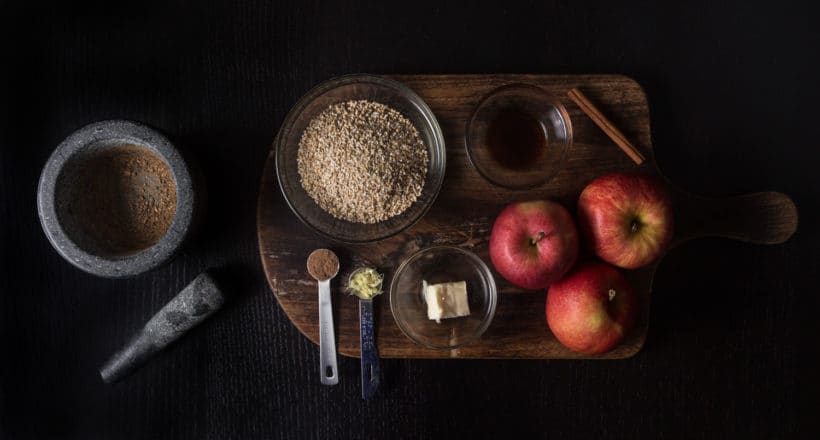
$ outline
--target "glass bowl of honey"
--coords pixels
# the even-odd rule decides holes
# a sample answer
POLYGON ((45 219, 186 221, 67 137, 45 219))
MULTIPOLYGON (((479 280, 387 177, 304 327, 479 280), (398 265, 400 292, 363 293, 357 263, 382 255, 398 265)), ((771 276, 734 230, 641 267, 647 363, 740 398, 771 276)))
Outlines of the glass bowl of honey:
POLYGON ((527 84, 512 84, 496 88, 479 102, 468 121, 466 128, 466 150, 471 163, 480 175, 493 184, 510 189, 531 189, 542 185, 553 178, 564 166, 568 150, 572 142, 572 127, 568 113, 559 100, 542 88, 527 84))

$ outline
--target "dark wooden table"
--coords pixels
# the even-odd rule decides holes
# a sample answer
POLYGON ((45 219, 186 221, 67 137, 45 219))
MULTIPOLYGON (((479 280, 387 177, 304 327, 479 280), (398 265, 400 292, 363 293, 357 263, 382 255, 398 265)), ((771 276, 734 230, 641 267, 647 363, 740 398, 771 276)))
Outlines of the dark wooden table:
POLYGON ((655 2, 600 6, 592 2, 499 2, 494 7, 458 6, 444 2, 362 3, 292 2, 133 2, 123 5, 79 1, 45 8, 3 2, 0 17, 3 52, 0 148, 0 438, 214 438, 483 438, 512 432, 535 438, 809 438, 818 436, 820 301, 818 297, 818 170, 817 122, 820 34, 808 6, 739 3, 720 6, 688 2, 666 9, 655 2), (382 386, 372 402, 359 399, 359 359, 339 358, 341 384, 324 388, 317 378, 318 350, 290 324, 269 290, 261 270, 255 233, 256 195, 267 150, 289 107, 311 86, 334 75, 361 71, 385 73, 479 73, 484 72, 623 73, 638 79, 649 97, 655 156, 663 172, 680 187, 712 196, 776 189, 792 196, 801 212, 799 230, 787 244, 765 247, 715 239, 691 242, 673 251, 661 264, 655 280, 648 340, 639 355, 622 361, 550 361, 384 360, 382 386), (193 156, 205 175, 210 197, 206 221, 198 235, 170 265, 130 280, 104 280, 82 273, 57 256, 40 229, 35 206, 38 173, 55 146, 72 131, 88 123, 109 118, 133 119, 157 127, 193 156), (131 378, 115 386, 103 385, 96 370, 139 326, 203 269, 221 267, 235 296, 230 305, 131 378))

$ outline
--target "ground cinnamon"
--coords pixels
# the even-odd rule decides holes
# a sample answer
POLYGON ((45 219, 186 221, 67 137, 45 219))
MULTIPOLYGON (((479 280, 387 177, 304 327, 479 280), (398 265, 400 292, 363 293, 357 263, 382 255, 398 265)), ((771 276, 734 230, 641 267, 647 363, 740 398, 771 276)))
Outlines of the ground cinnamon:
POLYGON ((121 255, 136 252, 149 247, 159 241, 171 225, 176 211, 176 187, 174 178, 168 166, 158 154, 146 147, 124 144, 93 151, 67 165, 59 180, 57 197, 58 211, 67 233, 82 247, 94 253, 121 255))
POLYGON ((309 255, 307 263, 307 269, 310 275, 317 280, 322 281, 331 279, 338 272, 339 264, 339 260, 335 253, 327 249, 317 249, 309 255))

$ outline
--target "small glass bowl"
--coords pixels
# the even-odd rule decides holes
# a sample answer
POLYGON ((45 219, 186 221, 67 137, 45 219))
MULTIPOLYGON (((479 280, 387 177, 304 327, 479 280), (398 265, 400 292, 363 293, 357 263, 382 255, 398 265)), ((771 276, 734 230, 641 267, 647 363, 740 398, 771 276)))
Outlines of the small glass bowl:
POLYGON ((552 179, 563 167, 568 149, 572 142, 572 129, 569 115, 560 101, 544 90, 536 86, 525 84, 512 84, 497 88, 481 100, 468 121, 466 128, 466 150, 470 161, 480 175, 493 184, 510 189, 529 189, 537 187, 552 179), (533 142, 540 144, 530 147, 533 142))
POLYGON ((356 244, 373 242, 394 236, 417 222, 428 211, 438 194, 445 174, 446 153, 443 135, 435 116, 423 100, 405 85, 390 79, 374 75, 354 74, 331 79, 315 87, 300 99, 287 116, 274 143, 277 176, 284 198, 295 215, 309 228, 326 237, 343 243, 356 244), (366 100, 384 104, 396 110, 409 119, 418 131, 428 151, 428 169, 421 194, 407 210, 396 216, 375 224, 363 224, 335 218, 318 206, 301 185, 297 163, 299 145, 303 132, 313 118, 330 106, 351 100, 366 100))
POLYGON ((496 311, 497 295, 495 281, 488 267, 475 254, 454 246, 436 246, 421 250, 410 257, 400 265, 393 277, 390 288, 390 304, 392 313, 399 327, 408 338, 421 345, 432 349, 449 350, 458 348, 478 339, 490 325, 496 311), (423 291, 423 281, 432 284, 461 281, 465 281, 467 285, 468 302, 471 314, 465 317, 442 319, 440 323, 427 317, 427 306, 423 291))

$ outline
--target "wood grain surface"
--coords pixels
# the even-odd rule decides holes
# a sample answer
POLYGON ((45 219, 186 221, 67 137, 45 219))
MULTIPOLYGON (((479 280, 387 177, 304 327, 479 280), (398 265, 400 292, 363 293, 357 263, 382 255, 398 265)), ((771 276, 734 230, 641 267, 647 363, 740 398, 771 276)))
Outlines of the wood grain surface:
MULTIPOLYGON (((0 14, 4 67, 0 73, 0 252, 0 440, 101 439, 293 440, 298 439, 785 439, 820 438, 820 368, 819 319, 820 217, 816 107, 820 99, 817 20, 807 2, 773 7, 771 1, 699 2, 604 2, 587 0, 520 2, 385 2, 289 0, 37 3, 9 0, 0 14), (649 99, 654 161, 672 182, 695 193, 719 197, 709 208, 720 212, 722 196, 776 189, 792 196, 800 212, 800 226, 792 238, 777 246, 759 246, 727 239, 693 239, 673 248, 658 266, 653 281, 647 339, 638 355, 618 361, 492 359, 381 359, 381 384, 373 399, 361 400, 360 359, 339 355, 340 384, 328 388, 319 382, 319 349, 293 325, 270 288, 261 264, 256 226, 259 187, 270 146, 290 107, 311 87, 331 77, 356 72, 490 73, 498 71, 548 73, 620 72, 636 79, 649 99), (45 161, 65 136, 90 122, 130 118, 162 131, 202 169, 209 201, 199 232, 169 264, 135 278, 111 281, 79 271, 55 252, 40 227, 36 211, 37 182, 45 161), (98 368, 193 278, 208 268, 221 269, 231 300, 224 308, 122 383, 110 387, 100 379, 98 368)), ((589 132, 604 154, 623 154, 601 134, 589 132)), ((720 225, 702 210, 699 232, 720 225)), ((597 102, 613 120, 624 117, 617 108, 597 102)))
MULTIPOLYGON (((317 287, 305 270, 306 257, 314 248, 329 247, 341 256, 341 270, 332 284, 338 352, 348 356, 359 356, 359 330, 357 301, 342 291, 348 276, 358 266, 371 264, 385 273, 385 286, 389 286, 396 267, 414 252, 433 245, 448 244, 470 249, 492 267, 488 254, 488 240, 494 218, 505 205, 514 200, 546 198, 559 201, 573 212, 580 192, 595 177, 611 171, 636 171, 657 175, 651 142, 648 100, 638 82, 620 75, 393 75, 423 98, 436 116, 444 134, 447 152, 447 169, 442 189, 430 212, 417 224, 393 238, 369 245, 344 245, 331 242, 309 231, 288 209, 276 181, 273 150, 265 168, 259 195, 258 226, 260 253, 269 284, 281 307, 297 328, 315 343, 319 341, 317 287), (471 165, 466 155, 464 127, 478 101, 497 87, 514 83, 536 84, 562 100, 569 113, 575 135, 566 164, 556 177, 539 188, 525 191, 506 190, 486 182, 471 165), (649 160, 636 167, 566 95, 568 90, 579 86, 649 160)), ((568 350, 551 335, 544 318, 545 291, 525 291, 510 284, 494 271, 499 293, 498 305, 492 324, 480 340, 455 350, 435 350, 420 346, 403 335, 391 313, 387 293, 375 301, 378 350, 382 357, 440 358, 578 358, 611 359, 630 357, 640 350, 646 338, 650 313, 650 292, 657 261, 651 266, 626 273, 638 292, 640 311, 636 326, 619 346, 607 353, 591 357, 568 350)), ((681 242, 698 236, 717 235, 764 243, 782 242, 795 231, 797 218, 793 203, 784 194, 772 193, 745 196, 727 201, 695 197, 675 188, 676 222, 680 225, 674 241, 681 242)))

